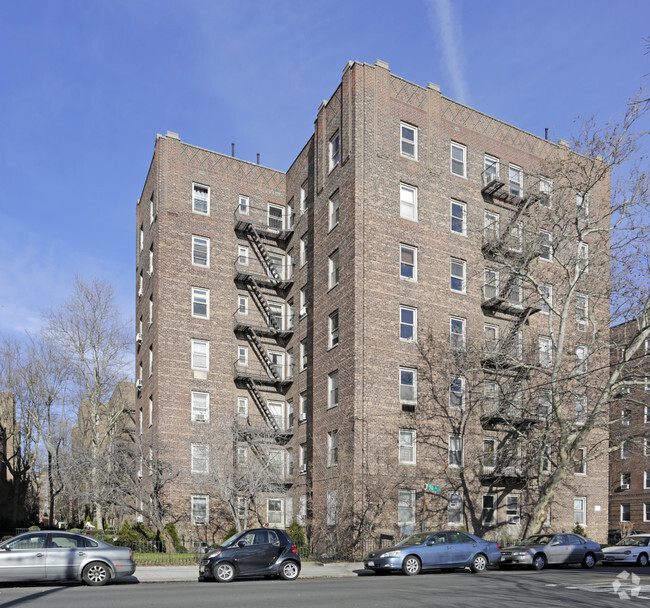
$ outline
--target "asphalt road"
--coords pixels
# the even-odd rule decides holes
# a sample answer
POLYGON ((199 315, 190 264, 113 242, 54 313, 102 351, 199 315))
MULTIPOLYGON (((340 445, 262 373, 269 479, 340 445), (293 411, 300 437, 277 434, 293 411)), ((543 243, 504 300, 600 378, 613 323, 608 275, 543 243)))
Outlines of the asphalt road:
POLYGON ((139 583, 135 577, 100 588, 92 588, 77 584, 61 585, 0 585, 0 608, 29 608, 35 606, 51 608, 184 608, 223 607, 232 608, 286 608, 292 606, 315 608, 335 608, 456 607, 560 607, 600 607, 650 605, 650 568, 612 568, 598 567, 589 572, 579 568, 548 569, 541 572, 491 570, 479 575, 461 571, 453 573, 431 573, 410 577, 400 575, 305 579, 292 582, 263 580, 237 581, 227 584, 211 583, 139 583), (618 582, 618 594, 613 587, 618 582), (632 575, 640 577, 632 581, 632 575))

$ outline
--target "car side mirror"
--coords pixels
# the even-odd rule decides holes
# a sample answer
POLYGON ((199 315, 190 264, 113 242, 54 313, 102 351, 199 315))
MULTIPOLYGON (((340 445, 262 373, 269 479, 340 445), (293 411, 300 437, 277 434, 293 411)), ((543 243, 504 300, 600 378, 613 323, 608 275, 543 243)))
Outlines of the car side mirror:
POLYGON ((241 541, 238 541, 237 546, 241 548, 242 547, 246 546, 245 542, 243 540, 239 540, 241 541))
POLYGON ((426 546, 432 546, 436 544, 434 540, 430 540, 426 542, 426 546))

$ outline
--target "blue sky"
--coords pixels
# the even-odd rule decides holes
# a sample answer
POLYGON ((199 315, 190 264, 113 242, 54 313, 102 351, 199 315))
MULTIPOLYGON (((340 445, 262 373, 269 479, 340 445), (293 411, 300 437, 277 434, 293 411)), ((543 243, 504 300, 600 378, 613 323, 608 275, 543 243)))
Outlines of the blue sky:
POLYGON ((392 72, 421 85, 440 84, 443 94, 540 136, 548 126, 552 139, 569 138, 575 116, 595 114, 604 120, 620 112, 625 101, 643 82, 649 84, 650 60, 643 38, 650 36, 650 1, 550 0, 437 0, 313 2, 262 0, 24 0, 0 4, 0 336, 38 330, 40 310, 59 304, 69 294, 75 275, 111 281, 125 315, 134 316, 135 206, 150 163, 156 133, 179 132, 183 141, 228 154, 234 141, 237 156, 252 162, 259 151, 262 164, 285 171, 310 136, 319 103, 332 94, 349 59, 373 63, 378 57, 389 63, 392 72))

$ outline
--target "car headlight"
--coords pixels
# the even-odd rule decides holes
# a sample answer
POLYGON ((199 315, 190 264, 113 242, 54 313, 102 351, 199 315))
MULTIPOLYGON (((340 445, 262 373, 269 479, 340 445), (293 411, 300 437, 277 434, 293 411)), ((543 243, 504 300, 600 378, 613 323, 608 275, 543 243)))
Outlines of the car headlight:
POLYGON ((527 550, 523 551, 517 551, 512 553, 513 556, 525 556, 529 554, 529 551, 527 550))
POLYGON ((220 555, 223 552, 220 550, 215 552, 214 552, 209 555, 209 559, 211 559, 220 555))
POLYGON ((394 550, 396 551, 389 551, 381 554, 380 557, 388 557, 401 555, 399 550, 394 550))

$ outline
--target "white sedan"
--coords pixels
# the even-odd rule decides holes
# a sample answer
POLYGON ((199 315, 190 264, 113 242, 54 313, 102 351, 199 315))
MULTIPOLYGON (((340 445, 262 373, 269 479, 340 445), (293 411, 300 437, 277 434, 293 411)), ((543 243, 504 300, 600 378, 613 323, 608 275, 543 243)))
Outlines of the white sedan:
POLYGON ((631 536, 623 538, 615 545, 603 548, 604 556, 604 564, 625 563, 634 563, 640 566, 647 566, 649 562, 650 550, 650 534, 636 534, 631 536))

